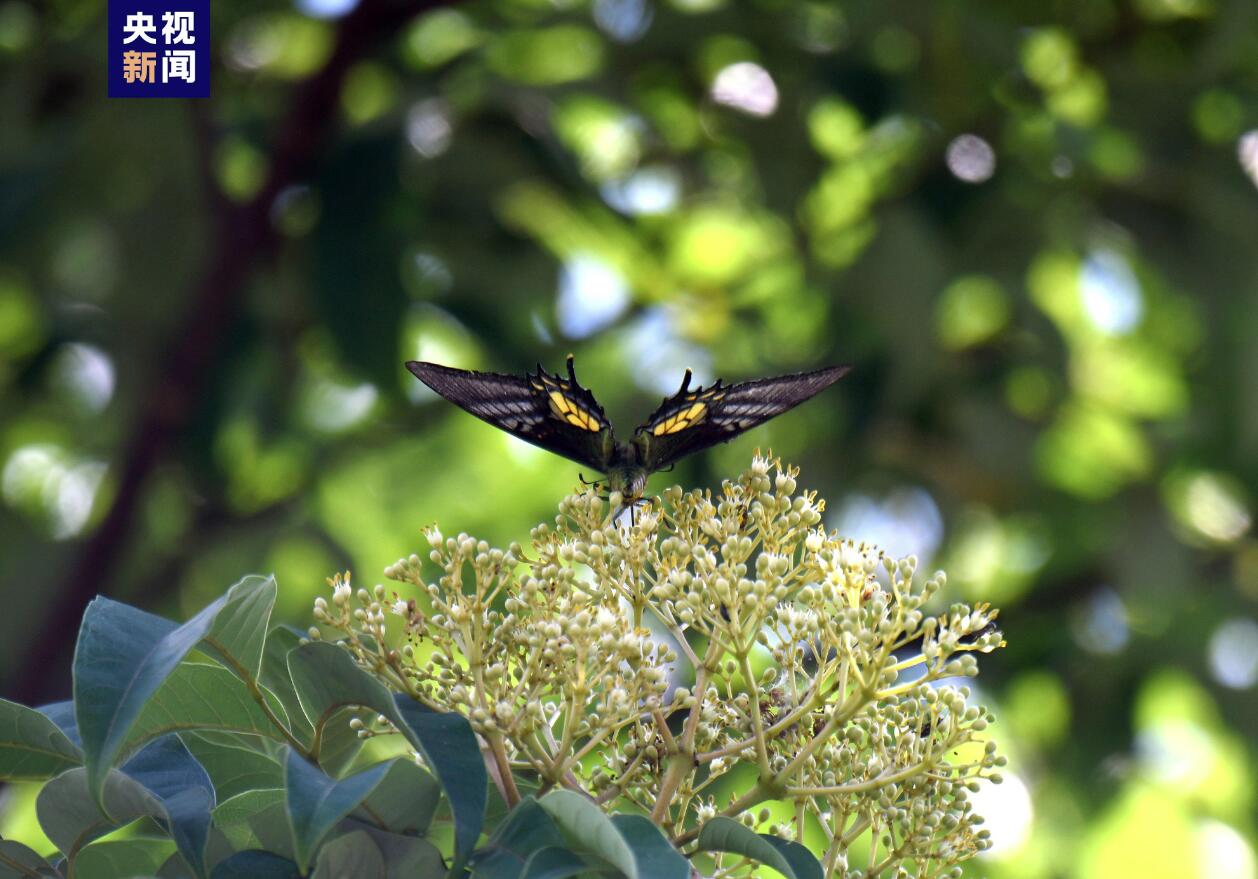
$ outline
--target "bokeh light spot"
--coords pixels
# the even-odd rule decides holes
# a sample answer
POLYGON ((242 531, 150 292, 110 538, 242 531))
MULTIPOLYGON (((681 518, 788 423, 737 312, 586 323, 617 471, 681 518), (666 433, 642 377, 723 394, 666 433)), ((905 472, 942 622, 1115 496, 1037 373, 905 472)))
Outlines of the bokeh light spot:
POLYGON ((566 261, 561 270, 556 308, 559 330, 569 338, 584 338, 610 325, 624 312, 630 301, 629 289, 622 275, 607 263, 589 254, 580 254, 566 261))
POLYGON ((634 215, 657 215, 670 212, 676 207, 680 199, 682 187, 681 175, 674 169, 666 166, 655 166, 641 169, 624 178, 605 183, 600 191, 605 201, 612 207, 622 213, 634 215))
POLYGON ((963 134, 952 140, 946 149, 946 163, 952 174, 960 180, 969 183, 981 183, 990 179, 995 172, 996 162, 995 152, 988 142, 979 136, 971 134, 963 134))
POLYGON ((406 125, 407 139, 414 150, 423 158, 433 158, 445 152, 449 147, 453 134, 453 127, 444 101, 438 98, 430 98, 416 103, 408 110, 406 125))
POLYGON ((706 349, 681 337, 677 330, 677 318, 673 310, 665 307, 651 307, 629 325, 623 337, 625 361, 631 364, 635 382, 641 389, 669 396, 676 392, 682 374, 687 367, 695 373, 692 385, 708 384, 713 380, 711 356, 706 349))
POLYGON ((1243 488, 1236 479, 1224 473, 1200 470, 1178 470, 1168 474, 1163 484, 1163 494, 1166 505, 1178 523, 1186 527, 1192 535, 1211 543, 1230 544, 1242 537, 1250 528, 1252 517, 1246 501, 1243 488))
POLYGON ((1102 250, 1090 253, 1081 266, 1080 291, 1085 313, 1095 328, 1106 334, 1120 335, 1128 333, 1138 325, 1145 311, 1139 283, 1127 260, 1114 251, 1102 250))
POLYGON ((536 86, 555 85, 587 78, 597 72, 603 66, 604 44, 598 34, 587 28, 575 25, 563 24, 546 28, 520 29, 505 32, 494 40, 487 49, 486 58, 491 68, 506 78, 536 86))
POLYGON ((0 476, 0 488, 7 503, 32 517, 46 522, 51 536, 57 540, 69 539, 81 533, 89 520, 97 491, 107 470, 103 462, 77 458, 58 445, 43 443, 19 447, 10 455, 0 476))
POLYGON ((917 556, 921 565, 927 564, 934 556, 943 538, 943 519, 938 507, 929 492, 917 487, 900 487, 880 499, 862 494, 853 495, 845 499, 837 515, 832 518, 831 526, 837 528, 840 534, 881 546, 893 557, 917 556))
POLYGON ((626 43, 634 42, 646 35, 653 17, 653 11, 649 0, 595 0, 593 7, 593 15, 595 22, 601 30, 617 42, 626 43))
POLYGON ((936 330, 943 347, 953 350, 969 348, 987 341, 998 334, 1008 323, 1011 313, 1011 306, 1003 289, 995 280, 983 275, 973 275, 960 278, 948 285, 940 295, 935 308, 936 330))
POLYGON ((1196 833, 1200 871, 1199 875, 1211 879, 1255 879, 1258 875, 1258 860, 1249 841, 1231 826, 1215 819, 1204 819, 1199 823, 1196 833))
POLYGON ((336 19, 346 15, 359 5, 360 0, 296 0, 297 8, 306 15, 316 18, 327 19, 336 19))
POLYGON ((80 343, 70 343, 60 347, 52 365, 51 374, 53 384, 87 412, 93 414, 99 413, 107 406, 113 395, 115 384, 115 372, 112 359, 102 350, 94 346, 80 343))
POLYGON ((1242 168, 1253 183, 1258 187, 1258 128, 1247 132, 1239 138, 1237 149, 1238 160, 1242 168))
POLYGON ((377 388, 369 383, 351 384, 320 378, 313 381, 306 391, 301 402, 301 411, 306 423, 316 430, 327 433, 336 433, 344 431, 362 422, 371 412, 379 396, 377 388))
POLYGON ((984 827, 991 832, 991 847, 984 853, 984 857, 1007 858, 1019 852, 1030 838, 1034 823, 1034 809, 1029 789, 1020 776, 1011 772, 1004 772, 1002 784, 984 783, 973 796, 974 808, 985 817, 984 827))
POLYGON ((1225 622, 1217 628, 1211 637, 1208 650, 1211 670, 1214 677, 1220 684, 1235 689, 1247 689, 1258 683, 1258 622, 1247 618, 1237 618, 1225 622))
POLYGON ((718 103, 757 117, 767 117, 776 110, 779 98, 777 87, 768 71, 755 62, 741 61, 729 65, 718 72, 713 82, 711 93, 714 100, 718 103))
POLYGON ((1105 588, 1096 592, 1080 607, 1076 609, 1073 621, 1073 632, 1076 642, 1084 649, 1093 653, 1110 655, 1120 653, 1126 646, 1129 639, 1128 617, 1126 608, 1119 595, 1113 589, 1105 588))
POLYGON ((403 47, 408 61, 415 67, 426 68, 436 67, 481 44, 483 37, 472 20, 462 11, 447 8, 435 10, 418 18, 407 34, 403 47))

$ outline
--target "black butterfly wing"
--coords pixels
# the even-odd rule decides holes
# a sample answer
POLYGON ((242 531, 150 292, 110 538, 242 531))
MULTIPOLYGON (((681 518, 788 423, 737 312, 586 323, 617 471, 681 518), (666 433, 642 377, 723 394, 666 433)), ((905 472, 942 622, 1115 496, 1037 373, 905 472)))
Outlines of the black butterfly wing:
POLYGON ((689 389, 690 375, 688 370, 679 392, 666 400, 635 433, 634 442, 638 447, 640 460, 648 471, 655 471, 698 451, 729 440, 800 404, 835 382, 849 371, 849 366, 839 366, 816 371, 762 379, 726 386, 719 381, 709 388, 689 389))
POLYGON ((615 444, 612 428, 601 407, 590 392, 578 384, 570 356, 567 378, 546 373, 539 365, 537 373, 520 376, 462 370, 431 363, 412 361, 406 363, 407 368, 428 387, 471 414, 506 432, 537 446, 603 472, 607 470, 615 444))

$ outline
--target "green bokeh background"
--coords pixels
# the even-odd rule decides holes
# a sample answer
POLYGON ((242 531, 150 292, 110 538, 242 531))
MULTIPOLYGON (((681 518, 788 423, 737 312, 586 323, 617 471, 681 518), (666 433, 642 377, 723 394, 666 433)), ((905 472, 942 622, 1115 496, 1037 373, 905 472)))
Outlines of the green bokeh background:
MULTIPOLYGON (((349 567, 367 585, 396 557, 420 549, 426 522, 500 542, 523 538, 576 482, 577 467, 503 435, 432 397, 400 365, 411 357, 514 373, 576 352, 578 371, 625 433, 693 366, 699 378, 732 380, 849 361, 853 374, 813 402, 650 483, 714 486, 765 446, 802 467, 801 482, 827 497, 830 526, 946 569, 956 598, 999 604, 1009 648, 986 659, 980 683, 1011 761, 1008 783, 983 795, 998 848, 967 871, 994 879, 1254 879, 1258 640, 1258 544, 1251 525, 1258 475, 1258 11, 1252 0, 961 0, 823 3, 794 0, 530 0, 410 5, 374 0, 214 0, 212 97, 206 101, 106 100, 104 4, 98 0, 0 0, 0 693, 45 701, 67 694, 66 661, 85 596, 101 592, 182 618, 247 572, 276 572, 283 619, 301 626, 327 575, 349 567)), ((0 834, 33 839, 29 787, 0 792, 0 834)))

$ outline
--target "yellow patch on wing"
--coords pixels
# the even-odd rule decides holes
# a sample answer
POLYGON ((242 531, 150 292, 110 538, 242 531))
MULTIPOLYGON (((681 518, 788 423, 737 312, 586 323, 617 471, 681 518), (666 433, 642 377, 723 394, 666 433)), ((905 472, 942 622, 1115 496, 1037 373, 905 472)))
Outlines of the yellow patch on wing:
POLYGON ((549 396, 553 413, 559 418, 576 427, 596 433, 602 429, 601 421, 583 409, 559 391, 550 391, 549 396))
POLYGON ((677 433, 688 428, 702 420, 707 410, 706 404, 698 401, 686 409, 673 414, 653 427, 653 434, 657 436, 666 435, 677 433))

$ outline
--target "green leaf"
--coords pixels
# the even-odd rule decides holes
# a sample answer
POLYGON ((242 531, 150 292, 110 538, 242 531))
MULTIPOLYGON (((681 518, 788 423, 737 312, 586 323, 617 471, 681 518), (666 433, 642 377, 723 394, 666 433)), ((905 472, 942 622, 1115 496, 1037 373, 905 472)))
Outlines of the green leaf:
POLYGON ((426 764, 436 775, 450 803, 455 823, 455 866, 461 866, 471 854, 480 835, 487 802, 488 776, 475 734, 467 720, 459 714, 433 712, 405 695, 397 694, 394 699, 395 709, 390 716, 423 757, 426 764))
POLYGON ((762 836, 738 822, 724 817, 717 817, 708 821, 702 829, 697 841, 698 849, 704 851, 717 851, 743 855, 777 871, 789 879, 811 879, 795 872, 790 861, 776 847, 762 836))
POLYGON ((252 839, 256 841, 256 847, 292 860, 296 859, 291 824, 285 799, 252 814, 247 820, 248 829, 252 839))
POLYGON ((354 817, 384 831, 409 836, 421 836, 427 832, 440 802, 441 786, 433 775, 409 759, 401 758, 392 761, 382 780, 354 813, 354 817))
POLYGON ((175 735, 168 735, 150 743, 125 765, 122 771, 160 799, 167 816, 163 824, 176 844, 180 854, 198 876, 206 876, 205 852, 214 801, 214 791, 208 775, 175 735))
MULTIPOLYGON (((639 879, 638 867, 630 846, 608 817, 592 801, 578 793, 566 790, 555 790, 543 797, 539 803, 553 818, 571 844, 597 855, 618 869, 629 879, 639 879)), ((653 879, 644 875, 642 879, 653 879)))
POLYGON ((652 879, 689 879, 691 872, 690 862, 676 850, 659 828, 646 817, 637 815, 616 815, 611 817, 612 823, 631 848, 640 876, 652 879))
POLYGON ((247 682, 256 683, 261 673, 262 661, 268 628, 278 588, 273 576, 254 576, 245 577, 228 591, 228 600, 216 617, 209 631, 203 639, 212 654, 247 682))
POLYGON ((148 817, 167 822, 168 816, 159 799, 137 782, 118 770, 109 770, 102 788, 102 796, 108 811, 108 817, 98 807, 90 794, 86 768, 75 768, 65 772, 46 783, 36 799, 36 814, 43 832, 71 862, 82 847, 116 828, 139 818, 148 817))
POLYGON ((548 847, 539 850, 530 857, 520 874, 520 879, 567 879, 589 871, 592 866, 569 849, 561 847, 548 847))
POLYGON ((385 863, 380 849, 366 832, 357 831, 336 838, 325 844, 320 851, 312 879, 386 879, 385 863))
POLYGON ((293 835, 293 844, 298 866, 304 872, 328 832, 362 803, 388 771, 388 764, 379 764, 342 780, 333 780, 290 749, 285 764, 286 806, 293 835))
POLYGON ((265 641, 260 682, 275 694, 283 705, 288 716, 291 731, 298 740, 308 745, 313 737, 313 730, 303 711, 291 678, 288 665, 288 654, 301 643, 301 635, 287 626, 277 626, 271 630, 265 641))
POLYGON ((370 827, 364 827, 362 831, 368 833, 384 856, 386 868, 386 879, 411 879, 442 876, 446 875, 446 866, 440 850, 428 840, 386 832, 370 827))
POLYGON ((363 740, 350 725, 352 719, 362 714, 363 710, 357 707, 342 708, 334 713, 323 726, 321 743, 318 762, 320 767, 332 777, 339 777, 350 765, 363 747, 363 740))
POLYGON ((288 653, 289 672, 304 714, 314 728, 316 738, 322 738, 324 726, 337 711, 347 707, 363 706, 385 716, 395 716, 390 692, 377 680, 359 667, 347 650, 329 642, 311 641, 300 645, 288 653))
POLYGON ((67 700, 48 704, 35 708, 38 712, 44 715, 56 725, 61 731, 75 746, 81 750, 81 740, 79 736, 75 714, 74 704, 72 700, 67 700))
POLYGON ((361 669, 346 650, 328 642, 308 642, 292 650, 288 656, 290 674, 305 713, 315 727, 317 740, 327 722, 336 711, 347 706, 363 706, 388 718, 420 753, 439 780, 450 802, 455 822, 455 849, 457 865, 465 862, 480 835, 487 798, 488 778, 476 738, 465 718, 457 714, 433 712, 406 696, 393 697, 381 683, 361 669))
POLYGON ((82 752, 57 726, 52 720, 37 710, 12 702, 0 699, 0 780, 44 780, 70 768, 81 765, 83 760, 82 752))
POLYGON ((237 853, 216 865, 211 875, 213 879, 300 879, 301 874, 297 866, 293 861, 265 851, 255 851, 251 850, 237 853))
POLYGON ((266 788, 246 791, 218 804, 212 812, 213 823, 221 828, 247 822, 253 817, 277 805, 282 805, 285 801, 285 791, 281 788, 266 788))
POLYGON ((79 632, 74 661, 74 693, 75 713, 84 751, 91 797, 103 804, 101 790, 108 770, 118 760, 131 729, 148 701, 203 637, 212 632, 221 612, 235 620, 241 604, 254 608, 258 592, 267 590, 253 578, 239 582, 182 626, 100 596, 88 606, 79 632))
POLYGON ((53 879, 60 879, 60 875, 46 860, 33 850, 16 841, 0 839, 0 879, 53 879))
MULTIPOLYGON (((152 738, 171 732, 196 731, 223 731, 264 737, 284 742, 282 733, 252 696, 248 687, 229 671, 219 666, 203 663, 185 662, 177 666, 147 702, 133 724, 120 753, 124 756, 152 738)), ((277 709, 282 718, 282 707, 274 696, 264 692, 263 696, 277 709)))
POLYGON ((80 852, 75 862, 75 875, 95 879, 131 879, 138 876, 155 876, 174 848, 169 841, 156 839, 124 839, 98 842, 88 846, 80 852))
POLYGON ((563 846, 563 838, 550 814, 531 797, 522 800, 499 825, 486 844, 476 851, 471 860, 473 875, 481 879, 517 879, 531 855, 542 848, 563 846))
POLYGON ((282 788, 282 763, 266 754, 249 747, 247 740, 232 741, 228 736, 206 736, 189 733, 180 734, 181 740, 207 772, 215 788, 218 802, 222 802, 246 791, 268 788, 282 788))
POLYGON ((760 838, 775 848, 790 865, 797 879, 824 879, 824 870, 820 862, 807 847, 797 842, 786 840, 770 834, 759 834, 760 838))

